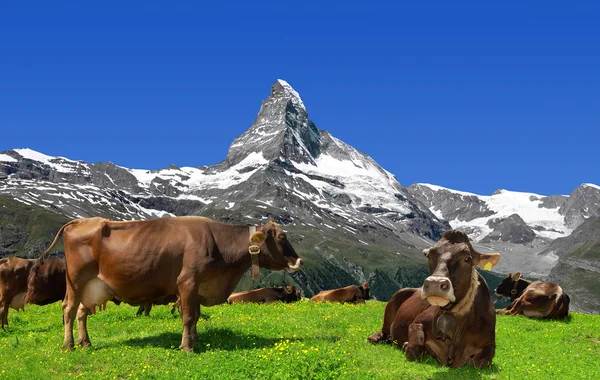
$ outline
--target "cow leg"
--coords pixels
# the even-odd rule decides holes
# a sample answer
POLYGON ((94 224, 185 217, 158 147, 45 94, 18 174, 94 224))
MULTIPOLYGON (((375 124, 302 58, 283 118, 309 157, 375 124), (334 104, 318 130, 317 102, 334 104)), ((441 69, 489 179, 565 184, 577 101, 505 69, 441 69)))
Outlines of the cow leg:
POLYGON ((90 347, 91 343, 89 339, 87 328, 87 318, 91 310, 87 308, 81 303, 77 311, 78 331, 78 345, 85 347, 90 347))
POLYGON ((3 302, 0 305, 0 323, 3 330, 5 326, 8 326, 8 316, 9 302, 6 301, 6 298, 3 298, 3 302))
POLYGON ((406 354, 406 358, 411 361, 420 360, 425 350, 425 335, 423 329, 423 324, 419 323, 414 323, 409 326, 408 331, 408 342, 404 342, 403 349, 406 354))
POLYGON ((196 332, 196 326, 199 315, 199 302, 196 288, 194 285, 194 280, 193 277, 183 281, 179 281, 179 293, 181 298, 181 302, 183 329, 181 344, 179 348, 187 352, 192 352, 194 343, 198 341, 198 338, 196 332))
POLYGON ((385 342, 389 340, 389 335, 390 329, 395 318, 397 312, 403 302, 413 295, 416 289, 409 288, 405 288, 398 291, 394 294, 388 302, 385 309, 383 325, 381 330, 369 336, 367 340, 372 343, 378 343, 385 342))
POLYGON ((77 312, 80 303, 77 297, 75 291, 71 287, 69 281, 67 281, 67 289, 65 298, 63 302, 63 309, 64 331, 64 337, 63 348, 66 349, 71 350, 74 348, 73 325, 77 312))
POLYGON ((192 344, 194 344, 194 345, 199 343, 199 340, 197 332, 197 323, 200 317, 200 304, 197 304, 197 307, 195 307, 195 311, 194 322, 192 326, 192 344))
POLYGON ((138 309, 136 313, 136 316, 141 316, 143 312, 144 308, 144 304, 141 304, 138 309))
POLYGON ((144 311, 144 315, 148 318, 153 305, 152 303, 149 303, 145 305, 144 311))
POLYGON ((488 367, 491 363, 495 355, 495 345, 488 345, 481 349, 474 357, 469 360, 471 365, 477 368, 484 367, 488 367))
POLYGON ((525 301, 520 298, 516 300, 516 301, 510 310, 507 310, 507 314, 514 316, 515 315, 522 314, 525 308, 526 307, 531 305, 530 303, 525 301))

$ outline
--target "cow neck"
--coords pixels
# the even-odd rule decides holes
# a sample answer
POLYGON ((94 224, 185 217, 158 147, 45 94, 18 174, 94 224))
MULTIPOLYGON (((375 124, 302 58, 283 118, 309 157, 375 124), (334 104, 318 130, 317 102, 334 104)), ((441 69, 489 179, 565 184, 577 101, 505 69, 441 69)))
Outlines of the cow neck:
MULTIPOLYGON (((252 263, 252 270, 251 275, 252 279, 256 281, 260 281, 260 275, 259 258, 260 250, 259 246, 255 244, 251 244, 248 249, 248 253, 250 254, 252 263)), ((257 230, 256 226, 249 226, 249 237, 251 237, 257 230)))
POLYGON ((511 291, 511 301, 521 296, 525 288, 527 288, 530 284, 531 283, 523 279, 519 278, 519 280, 515 281, 513 287, 511 291), (521 287, 520 284, 524 284, 526 286, 521 287), (519 290, 520 287, 520 292, 519 290))
POLYGON ((471 280, 469 289, 467 293, 450 311, 453 314, 458 317, 460 317, 464 315, 470 311, 475 299, 479 285, 479 278, 477 270, 473 266, 472 271, 471 280))

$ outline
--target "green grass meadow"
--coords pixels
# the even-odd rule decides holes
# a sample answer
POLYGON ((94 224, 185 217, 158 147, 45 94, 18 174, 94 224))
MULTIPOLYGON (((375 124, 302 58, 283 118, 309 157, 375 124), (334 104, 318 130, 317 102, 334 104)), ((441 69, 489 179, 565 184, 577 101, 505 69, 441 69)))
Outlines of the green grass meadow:
POLYGON ((10 311, 9 327, 0 332, 0 378, 21 379, 87 378, 92 379, 153 379, 157 378, 180 379, 196 378, 201 379, 327 379, 331 378, 354 379, 469 379, 474 378, 511 379, 600 379, 600 316, 574 313, 567 321, 541 321, 517 317, 499 316, 497 321, 496 356, 491 367, 484 369, 465 368, 453 369, 442 367, 430 357, 421 362, 408 362, 400 349, 390 345, 373 345, 366 343, 365 338, 380 328, 385 302, 369 301, 363 305, 317 304, 305 301, 292 304, 258 305, 254 304, 222 305, 203 309, 198 328, 200 343, 191 355, 178 350, 182 328, 180 317, 170 315, 170 306, 156 306, 149 317, 135 317, 135 307, 110 303, 106 311, 90 317, 88 327, 93 347, 67 352, 61 349, 63 334, 60 303, 42 307, 28 306, 25 312, 10 311))

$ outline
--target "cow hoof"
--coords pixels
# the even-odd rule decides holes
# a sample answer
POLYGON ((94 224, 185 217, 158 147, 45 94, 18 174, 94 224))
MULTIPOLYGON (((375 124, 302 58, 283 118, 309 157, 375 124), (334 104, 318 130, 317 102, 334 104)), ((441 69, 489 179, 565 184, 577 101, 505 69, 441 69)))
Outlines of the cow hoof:
POLYGON ((83 348, 86 348, 91 347, 91 342, 89 341, 79 341, 78 344, 80 346, 83 348))
POLYGON ((485 361, 481 361, 473 363, 473 366, 476 368, 482 368, 490 366, 491 362, 492 361, 486 360, 485 361))
POLYGON ((416 347, 411 347, 405 344, 404 346, 407 360, 412 361, 417 361, 421 359, 423 353, 422 348, 416 347))
POLYGON ((379 331, 367 337, 367 341, 371 343, 375 344, 383 342, 387 340, 385 335, 384 335, 382 331, 379 331))
POLYGON ((193 348, 188 346, 180 346, 179 348, 184 351, 188 353, 192 353, 193 352, 193 348))
POLYGON ((63 349, 69 351, 73 351, 74 349, 74 344, 72 343, 66 343, 62 345, 63 349))

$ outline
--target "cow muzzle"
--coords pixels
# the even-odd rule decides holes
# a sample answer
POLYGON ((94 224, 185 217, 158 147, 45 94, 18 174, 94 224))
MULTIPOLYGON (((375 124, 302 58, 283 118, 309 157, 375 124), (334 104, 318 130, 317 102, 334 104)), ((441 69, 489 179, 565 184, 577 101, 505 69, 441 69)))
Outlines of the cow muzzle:
POLYGON ((447 277, 431 276, 424 280, 421 297, 429 302, 431 305, 443 307, 456 300, 456 299, 451 281, 447 277))
POLYGON ((303 265, 303 261, 302 259, 298 257, 293 265, 288 263, 288 269, 295 271, 299 270, 303 265))

